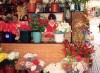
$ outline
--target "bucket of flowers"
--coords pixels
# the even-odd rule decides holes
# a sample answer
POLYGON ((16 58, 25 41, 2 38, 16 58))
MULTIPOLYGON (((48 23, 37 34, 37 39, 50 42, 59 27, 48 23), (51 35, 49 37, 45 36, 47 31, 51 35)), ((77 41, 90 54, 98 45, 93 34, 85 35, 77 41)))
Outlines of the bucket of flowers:
POLYGON ((87 44, 83 42, 78 42, 80 41, 73 43, 69 43, 68 41, 64 41, 64 48, 62 50, 65 56, 65 58, 63 60, 63 65, 64 69, 68 72, 67 73, 71 72, 76 73, 83 73, 83 72, 88 70, 89 65, 89 61, 91 57, 91 55, 94 51, 93 47, 94 49, 94 46, 93 45, 87 44))
POLYGON ((18 60, 19 56, 19 52, 14 51, 10 51, 12 52, 8 53, 7 60, 7 64, 6 64, 4 69, 5 73, 15 73, 15 66, 18 60))
POLYGON ((26 53, 24 56, 25 60, 20 63, 23 68, 29 72, 27 73, 40 73, 40 70, 41 72, 43 65, 44 67, 44 61, 37 58, 37 54, 30 53, 26 53))
POLYGON ((61 23, 58 23, 58 27, 56 29, 55 34, 54 38, 55 36, 55 42, 60 43, 62 43, 64 40, 64 34, 71 31, 71 26, 67 23, 63 22, 59 22, 61 23))

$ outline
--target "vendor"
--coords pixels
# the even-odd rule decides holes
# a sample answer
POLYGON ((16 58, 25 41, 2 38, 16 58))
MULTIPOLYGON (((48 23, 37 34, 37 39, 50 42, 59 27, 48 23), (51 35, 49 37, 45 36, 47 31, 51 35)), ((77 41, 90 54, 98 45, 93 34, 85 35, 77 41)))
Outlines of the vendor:
POLYGON ((46 39, 47 37, 49 40, 54 39, 54 33, 56 30, 57 25, 56 21, 56 17, 55 14, 51 13, 48 15, 48 24, 45 30, 45 34, 44 34, 46 39))

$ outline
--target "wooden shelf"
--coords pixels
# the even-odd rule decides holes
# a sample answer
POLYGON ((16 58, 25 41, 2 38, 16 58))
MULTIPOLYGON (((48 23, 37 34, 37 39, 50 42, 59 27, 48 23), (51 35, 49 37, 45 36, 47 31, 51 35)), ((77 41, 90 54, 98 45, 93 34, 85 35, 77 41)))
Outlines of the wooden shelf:
POLYGON ((31 44, 27 43, 29 44, 23 43, 24 44, 14 43, 1 43, 1 47, 2 47, 4 52, 14 51, 18 51, 20 53, 20 57, 16 66, 16 69, 21 69, 20 64, 19 66, 20 61, 24 59, 23 56, 24 54, 29 53, 35 53, 39 56, 37 57, 45 61, 46 65, 45 63, 45 66, 50 63, 56 63, 61 61, 64 57, 64 55, 62 53, 61 49, 63 49, 63 44, 47 44, 49 43, 43 44, 45 43, 41 44, 31 44))

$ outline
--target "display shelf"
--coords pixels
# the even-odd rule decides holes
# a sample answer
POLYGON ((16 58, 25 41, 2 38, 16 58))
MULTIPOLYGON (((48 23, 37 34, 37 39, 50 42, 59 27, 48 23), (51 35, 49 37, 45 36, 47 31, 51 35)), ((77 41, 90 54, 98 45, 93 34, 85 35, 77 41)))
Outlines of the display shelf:
POLYGON ((21 60, 25 59, 23 57, 24 54, 29 53, 35 53, 39 56, 37 57, 45 61, 45 67, 47 64, 60 62, 64 57, 63 53, 62 55, 62 50, 60 49, 63 49, 63 44, 58 44, 50 43, 52 44, 46 43, 47 44, 42 43, 40 44, 36 44, 22 43, 21 44, 17 43, 1 43, 1 47, 2 47, 4 52, 17 51, 20 53, 20 57, 16 66, 16 69, 21 69, 20 64, 19 64, 21 60))

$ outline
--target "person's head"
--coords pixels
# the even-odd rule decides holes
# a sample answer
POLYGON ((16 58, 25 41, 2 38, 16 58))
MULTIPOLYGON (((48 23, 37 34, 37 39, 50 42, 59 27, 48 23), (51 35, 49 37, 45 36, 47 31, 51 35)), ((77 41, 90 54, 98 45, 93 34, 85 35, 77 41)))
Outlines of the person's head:
POLYGON ((51 13, 50 13, 48 17, 48 20, 54 20, 55 22, 56 18, 55 14, 51 13))

